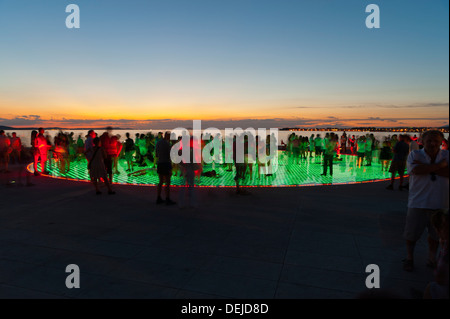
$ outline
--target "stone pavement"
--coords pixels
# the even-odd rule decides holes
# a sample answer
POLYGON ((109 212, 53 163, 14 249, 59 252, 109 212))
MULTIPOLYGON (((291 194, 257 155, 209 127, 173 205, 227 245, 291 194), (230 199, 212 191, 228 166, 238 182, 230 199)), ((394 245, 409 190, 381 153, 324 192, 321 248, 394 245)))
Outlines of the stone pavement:
MULTIPOLYGON (((0 173, 0 298, 126 298, 177 299, 217 298, 258 299, 330 299, 355 298, 358 294, 367 290, 365 267, 371 263, 380 266, 381 287, 401 298, 417 298, 434 275, 425 265, 427 248, 425 234, 416 247, 416 269, 413 273, 403 272, 401 260, 406 256, 402 234, 406 212, 407 192, 385 190, 386 182, 350 185, 289 188, 250 188, 251 195, 235 195, 233 188, 202 188, 197 190, 200 201, 199 208, 180 209, 176 206, 155 205, 156 187, 116 186, 117 195, 96 195, 93 186, 87 183, 53 179, 45 177, 31 177, 32 187, 19 186, 16 171, 9 174, 0 173), (65 288, 66 268, 70 264, 77 264, 80 269, 81 286, 78 290, 65 288), (5 186, 8 177, 17 181, 13 186, 5 186)), ((179 189, 174 189, 172 198, 177 201, 179 189)))

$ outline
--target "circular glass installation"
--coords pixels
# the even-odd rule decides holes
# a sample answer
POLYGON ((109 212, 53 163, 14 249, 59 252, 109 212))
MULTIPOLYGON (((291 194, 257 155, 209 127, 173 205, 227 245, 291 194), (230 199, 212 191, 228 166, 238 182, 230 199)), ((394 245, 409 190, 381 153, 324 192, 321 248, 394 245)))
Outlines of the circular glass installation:
MULTIPOLYGON (((278 151, 278 157, 273 162, 274 173, 272 175, 258 174, 263 167, 259 168, 257 164, 253 164, 251 175, 248 166, 244 179, 240 181, 240 185, 245 186, 265 187, 270 186, 278 187, 301 186, 334 185, 372 182, 390 179, 391 172, 383 171, 379 159, 375 157, 370 166, 358 165, 358 157, 350 155, 341 155, 333 162, 333 176, 328 170, 327 175, 323 176, 323 158, 310 157, 296 162, 283 151, 278 151)), ((199 172, 195 180, 196 186, 213 187, 235 187, 235 165, 231 166, 231 172, 226 164, 208 164, 203 166, 203 173, 199 172), (216 177, 208 176, 213 170, 217 173, 216 177)), ((135 166, 133 172, 126 171, 127 164, 125 159, 118 159, 118 174, 114 174, 113 183, 135 185, 157 185, 159 180, 156 171, 156 167, 141 167, 135 166)), ((68 167, 62 168, 60 164, 53 159, 47 162, 48 177, 60 178, 81 181, 90 181, 87 166, 87 161, 83 159, 72 161, 68 167)), ((174 168, 171 185, 183 185, 184 181, 180 169, 174 168)), ((33 173, 33 165, 29 164, 28 170, 33 173)), ((37 168, 40 172, 40 164, 37 168)))

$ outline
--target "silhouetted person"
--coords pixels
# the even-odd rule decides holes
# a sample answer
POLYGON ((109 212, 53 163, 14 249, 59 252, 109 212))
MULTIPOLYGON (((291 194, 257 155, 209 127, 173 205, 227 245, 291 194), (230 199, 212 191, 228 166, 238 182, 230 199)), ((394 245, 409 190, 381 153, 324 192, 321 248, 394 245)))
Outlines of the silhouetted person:
POLYGON ((11 157, 15 164, 21 162, 22 143, 20 138, 18 137, 17 136, 16 132, 12 132, 11 145, 12 148, 11 157))
POLYGON ((134 142, 130 137, 130 133, 126 133, 125 148, 125 156, 127 163, 127 172, 132 172, 134 163, 133 162, 133 155, 135 152, 135 146, 134 142))
POLYGON ((389 164, 392 158, 392 154, 391 150, 392 150, 390 142, 390 140, 386 137, 383 142, 379 158, 381 162, 381 168, 382 172, 387 171, 389 168, 390 164, 389 164))
POLYGON ((326 176, 327 174, 327 168, 329 168, 330 174, 332 177, 333 173, 333 161, 335 154, 335 150, 337 146, 337 142, 334 137, 334 136, 333 132, 329 139, 326 140, 325 148, 324 148, 323 152, 324 156, 323 167, 323 173, 320 175, 326 176))
POLYGON ((93 139, 93 154, 89 162, 88 167, 91 180, 96 190, 97 195, 101 194, 98 184, 98 181, 102 178, 108 190, 108 194, 115 194, 111 187, 111 185, 108 180, 107 172, 105 166, 105 159, 107 155, 103 147, 100 147, 100 139, 97 137, 93 139))
POLYGON ((118 140, 120 136, 115 135, 110 138, 110 147, 107 152, 109 156, 110 155, 112 159, 113 165, 113 170, 114 174, 120 174, 119 170, 118 169, 118 160, 123 147, 122 143, 118 140))
POLYGON ((309 139, 309 154, 310 158, 313 157, 313 152, 315 152, 314 135, 313 133, 309 139))
POLYGON ((145 161, 147 157, 148 148, 147 146, 147 142, 144 134, 141 134, 139 138, 136 142, 137 150, 137 151, 139 155, 137 161, 138 165, 141 166, 146 166, 146 162, 145 161))
POLYGON ((389 171, 391 172, 391 180, 390 184, 387 189, 393 190, 393 187, 395 179, 396 173, 398 173, 400 177, 399 190, 402 190, 403 186, 403 181, 406 164, 407 157, 409 153, 409 145, 405 142, 405 138, 403 135, 399 135, 399 140, 395 145, 393 150, 394 154, 389 171))
POLYGON ((366 162, 366 166, 371 166, 372 162, 373 150, 374 139, 373 134, 368 134, 366 137, 365 154, 366 162))
POLYGON ((34 140, 35 154, 34 169, 34 173, 37 177, 39 174, 37 167, 37 163, 39 158, 40 160, 41 168, 41 172, 44 174, 49 174, 48 170, 46 172, 47 153, 50 147, 50 143, 49 145, 47 138, 44 135, 45 130, 43 128, 39 128, 38 133, 38 134, 34 140))
POLYGON ((240 182, 245 179, 246 169, 245 156, 248 155, 248 139, 245 139, 244 136, 235 136, 233 143, 233 158, 235 165, 235 170, 236 170, 234 179, 236 186, 236 194, 248 194, 248 192, 241 189, 240 182), (238 156, 237 151, 241 146, 243 150, 243 156, 238 156), (242 146, 238 145, 242 143, 242 146))
POLYGON ((80 160, 82 158, 84 151, 84 142, 80 134, 77 139, 76 146, 76 154, 77 160, 80 160))
POLYGON ((170 187, 172 171, 172 166, 170 154, 171 147, 170 142, 170 133, 166 132, 163 139, 160 139, 156 144, 156 148, 157 171, 159 178, 159 182, 157 186, 157 204, 163 203, 164 201, 161 197, 162 185, 165 184, 166 185, 165 190, 166 199, 165 200, 166 205, 171 205, 176 204, 170 198, 170 187))
POLYGON ((346 154, 347 152, 347 136, 345 131, 344 131, 340 139, 341 149, 341 154, 346 154))
MULTIPOLYGON (((184 184, 181 188, 179 194, 179 208, 190 207, 197 207, 197 202, 195 190, 195 178, 196 172, 201 169, 201 159, 197 157, 194 161, 196 155, 193 136, 190 138, 189 153, 189 161, 181 161, 180 166, 184 180, 184 184), (185 206, 186 196, 186 189, 187 191, 187 200, 188 204, 185 206)), ((180 150, 180 156, 182 151, 180 150)))
POLYGON ((366 144, 366 140, 365 136, 361 136, 356 142, 357 150, 356 149, 357 159, 357 166, 360 168, 363 164, 364 163, 366 144))
POLYGON ((113 158, 114 154, 118 151, 112 146, 111 139, 112 134, 111 136, 112 129, 111 127, 107 127, 107 131, 103 133, 100 139, 101 146, 105 149, 106 153, 105 162, 105 167, 108 174, 109 180, 109 181, 112 185, 113 181, 113 158))
POLYGON ((5 172, 9 172, 8 167, 10 152, 12 150, 11 146, 11 142, 10 139, 6 136, 4 130, 0 130, 0 172, 2 171, 2 167, 3 167, 5 172))
POLYGON ((94 149, 93 139, 96 138, 96 132, 95 134, 94 130, 89 130, 88 133, 84 146, 84 153, 88 162, 89 162, 93 154, 93 147, 94 149))
POLYGON ((322 155, 323 147, 323 141, 320 135, 321 134, 317 134, 316 138, 314 139, 315 149, 315 157, 320 157, 322 155))

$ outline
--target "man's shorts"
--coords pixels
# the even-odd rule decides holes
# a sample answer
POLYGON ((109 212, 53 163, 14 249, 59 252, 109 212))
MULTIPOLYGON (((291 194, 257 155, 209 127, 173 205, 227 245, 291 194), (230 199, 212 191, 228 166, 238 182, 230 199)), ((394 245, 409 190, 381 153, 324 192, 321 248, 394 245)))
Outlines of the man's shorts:
POLYGON ((392 161, 391 164, 389 171, 389 172, 394 173, 398 172, 400 174, 398 175, 403 175, 405 173, 406 165, 406 161, 392 161))
POLYGON ((170 163, 158 163, 157 166, 157 171, 158 175, 166 176, 170 176, 172 173, 172 164, 170 163))
POLYGON ((415 242, 421 237, 426 227, 427 228, 429 236, 433 239, 437 241, 440 239, 435 229, 431 223, 431 216, 436 212, 441 211, 435 209, 413 208, 408 208, 406 219, 406 223, 404 231, 404 239, 415 242))
POLYGON ((129 151, 125 153, 125 157, 127 162, 131 162, 133 158, 134 153, 134 149, 133 151, 129 151))

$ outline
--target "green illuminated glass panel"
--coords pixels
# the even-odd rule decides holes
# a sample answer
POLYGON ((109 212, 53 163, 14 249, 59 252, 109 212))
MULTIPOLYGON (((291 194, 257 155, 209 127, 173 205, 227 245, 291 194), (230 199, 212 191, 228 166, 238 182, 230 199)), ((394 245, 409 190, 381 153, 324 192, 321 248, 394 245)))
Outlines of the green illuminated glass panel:
MULTIPOLYGON (((297 186, 358 183, 378 181, 390 178, 390 173, 382 170, 381 164, 377 157, 373 159, 371 166, 358 165, 356 156, 346 155, 340 155, 339 159, 334 160, 332 177, 328 171, 326 176, 321 175, 323 171, 322 159, 311 157, 297 162, 287 156, 285 152, 280 151, 278 158, 274 163, 276 171, 272 176, 258 175, 258 164, 253 164, 252 175, 247 168, 245 178, 239 182, 243 186, 297 186)), ((126 172, 127 166, 125 159, 119 159, 118 170, 120 174, 114 174, 113 181, 120 184, 149 185, 156 185, 158 181, 158 176, 156 172, 156 168, 142 167, 135 166, 133 173, 126 172)), ((89 181, 86 159, 72 161, 68 170, 62 172, 58 162, 48 161, 47 169, 52 177, 89 181)), ((217 177, 210 177, 202 176, 196 179, 196 186, 225 187, 235 186, 235 168, 233 164, 233 171, 228 173, 226 165, 216 164, 214 168, 218 175, 217 177)), ((183 185, 183 178, 179 170, 177 174, 172 177, 172 185, 183 185)), ((213 171, 212 164, 203 166, 203 172, 213 171)))

